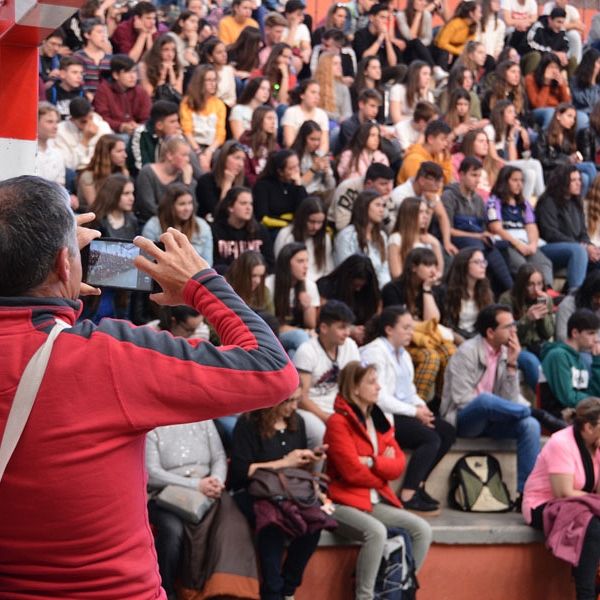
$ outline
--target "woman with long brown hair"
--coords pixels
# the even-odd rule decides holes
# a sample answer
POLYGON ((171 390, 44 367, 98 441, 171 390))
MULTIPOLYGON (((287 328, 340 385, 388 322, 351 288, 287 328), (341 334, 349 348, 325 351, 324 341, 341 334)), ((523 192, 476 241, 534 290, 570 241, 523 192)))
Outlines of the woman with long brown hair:
POLYGON ((334 262, 336 266, 340 265, 347 257, 358 252, 365 254, 370 258, 377 275, 378 282, 380 289, 391 279, 387 259, 387 236, 382 226, 384 207, 384 202, 379 193, 373 190, 367 190, 360 193, 356 198, 353 205, 350 225, 340 231, 334 241, 334 262))
POLYGON ((243 144, 234 140, 228 140, 219 150, 211 172, 203 174, 198 180, 198 185, 196 191, 196 198, 198 206, 198 215, 213 223, 215 210, 217 205, 233 187, 240 186, 245 184, 244 170, 246 157, 243 144))
POLYGON ((77 185, 77 195, 79 202, 79 211, 84 212, 93 206, 99 187, 110 174, 119 173, 130 176, 126 166, 126 160, 127 156, 125 143, 119 135, 107 134, 99 138, 89 165, 78 174, 77 185))
MULTIPOLYGON (((434 321, 439 324, 443 317, 442 309, 444 305, 444 289, 437 284, 439 277, 437 257, 430 248, 414 248, 407 255, 401 275, 386 285, 382 291, 383 306, 405 305, 416 322, 420 323, 434 321)), ((420 397, 429 401, 436 395, 441 398, 444 374, 448 361, 456 349, 452 341, 441 338, 439 329, 431 326, 432 334, 427 344, 412 343, 409 350, 415 369, 415 385, 420 397)))
POLYGON ((206 172, 211 171, 211 160, 216 150, 226 141, 226 105, 216 97, 218 78, 217 73, 212 65, 199 65, 195 70, 180 106, 180 118, 183 135, 193 150, 198 154, 201 167, 206 172))
POLYGON ((274 274, 269 276, 266 283, 274 297, 275 315, 280 324, 280 341, 291 359, 300 344, 309 339, 309 331, 314 330, 317 323, 317 310, 320 305, 320 298, 316 284, 307 278, 308 270, 308 253, 304 244, 299 242, 291 242, 283 247, 277 256, 274 274))
POLYGON ((388 256, 391 278, 397 278, 402 274, 405 260, 408 254, 413 248, 422 247, 431 249, 437 258, 438 274, 442 276, 444 261, 440 242, 432 235, 428 231, 431 220, 431 214, 426 202, 423 198, 409 197, 403 200, 398 211, 398 215, 388 241, 388 256))
POLYGON ((182 232, 187 237, 197 253, 201 256, 211 265, 213 261, 213 245, 212 234, 209 226, 206 222, 195 215, 194 199, 188 187, 180 184, 174 184, 169 186, 158 207, 158 215, 151 218, 143 228, 142 235, 153 241, 158 241, 159 237, 170 227, 182 232))
MULTIPOLYGON (((229 487, 238 506, 253 527, 256 523, 253 498, 248 492, 249 480, 258 469, 311 468, 322 459, 326 446, 322 446, 312 449, 307 448, 307 438, 303 418, 296 412, 301 393, 299 388, 287 399, 277 406, 248 413, 240 416, 234 429, 229 479, 229 487)), ((273 524, 260 529, 257 534, 258 555, 262 574, 261 599, 292 598, 296 589, 300 586, 304 569, 316 547, 320 536, 320 529, 294 538, 289 544, 285 561, 283 557, 286 537, 282 529, 273 524)))
POLYGON ((457 344, 476 335, 475 323, 480 310, 494 300, 489 280, 486 276, 487 262, 482 251, 476 248, 463 248, 455 257, 446 275, 446 293, 442 323, 453 329, 455 336, 455 341, 457 344))
POLYGON ((225 277, 232 287, 236 292, 248 306, 257 312, 266 312, 274 315, 274 308, 273 299, 269 289, 266 285, 267 266, 263 255, 259 252, 255 250, 248 250, 243 253, 230 264, 225 277))

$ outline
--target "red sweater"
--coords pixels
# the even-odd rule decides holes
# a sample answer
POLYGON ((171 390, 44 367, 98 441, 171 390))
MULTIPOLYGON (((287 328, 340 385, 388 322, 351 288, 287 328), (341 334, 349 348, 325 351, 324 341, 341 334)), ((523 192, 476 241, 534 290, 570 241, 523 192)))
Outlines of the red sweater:
POLYGON ((122 123, 132 121, 143 124, 150 118, 151 100, 146 90, 138 84, 134 87, 125 90, 116 82, 103 81, 99 86, 94 99, 94 108, 109 124, 114 133, 119 133, 119 129, 122 123))
POLYGON ((330 477, 329 494, 333 501, 362 510, 371 511, 370 489, 374 489, 393 506, 401 507, 401 503, 392 490, 388 482, 401 476, 405 466, 405 455, 396 442, 393 429, 379 408, 374 406, 371 414, 377 433, 378 450, 376 455, 365 426, 351 405, 338 395, 334 405, 335 413, 328 418, 324 443, 329 444, 327 466, 327 473, 330 477), (359 461, 359 456, 371 456, 374 460, 374 466, 370 468, 359 461), (383 456, 383 451, 389 446, 393 447, 396 455, 392 458, 383 456))
POLYGON ((4 430, 8 411, 25 364, 44 340, 56 316, 74 325, 58 336, 31 415, 0 484, 0 600, 46 600, 52 598, 86 600, 166 600, 157 567, 153 538, 148 523, 146 504, 145 434, 157 426, 198 421, 274 405, 290 395, 298 384, 298 374, 268 327, 237 297, 223 279, 207 269, 187 283, 184 300, 207 317, 222 338, 223 346, 218 348, 207 342, 191 341, 107 318, 96 327, 89 320, 75 325, 80 304, 57 298, 0 298, 0 361, 3 381, 0 390, 0 433, 4 430))

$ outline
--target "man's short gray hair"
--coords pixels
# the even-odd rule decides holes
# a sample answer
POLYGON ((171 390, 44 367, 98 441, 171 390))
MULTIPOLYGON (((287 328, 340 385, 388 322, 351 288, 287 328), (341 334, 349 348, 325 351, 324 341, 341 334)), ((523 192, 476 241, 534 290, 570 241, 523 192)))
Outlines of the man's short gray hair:
POLYGON ((72 255, 78 253, 76 228, 74 216, 67 203, 65 190, 56 183, 34 176, 21 176, 0 182, 0 296, 6 297, 27 295, 44 282, 52 271, 57 253, 62 247, 67 247, 72 255))

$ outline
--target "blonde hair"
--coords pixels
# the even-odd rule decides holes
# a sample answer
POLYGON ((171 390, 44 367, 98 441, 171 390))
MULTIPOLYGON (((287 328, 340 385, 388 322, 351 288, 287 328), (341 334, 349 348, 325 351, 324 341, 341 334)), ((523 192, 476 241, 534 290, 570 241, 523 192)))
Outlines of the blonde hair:
POLYGON ((334 58, 340 55, 334 52, 323 52, 320 56, 314 78, 320 84, 320 96, 319 107, 328 112, 337 113, 337 109, 334 79, 341 81, 341 77, 334 78, 333 73, 333 62, 334 58))

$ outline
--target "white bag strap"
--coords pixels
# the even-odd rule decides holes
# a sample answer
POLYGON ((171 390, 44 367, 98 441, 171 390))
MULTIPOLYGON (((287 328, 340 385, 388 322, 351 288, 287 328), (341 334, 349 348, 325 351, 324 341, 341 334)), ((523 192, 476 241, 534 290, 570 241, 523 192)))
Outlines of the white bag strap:
POLYGON ((61 330, 69 326, 66 322, 57 320, 46 340, 38 349, 28 363, 21 377, 8 417, 3 437, 0 446, 0 481, 23 431, 31 411, 48 364, 54 342, 61 330))

